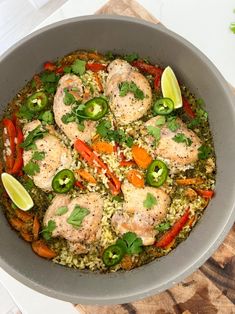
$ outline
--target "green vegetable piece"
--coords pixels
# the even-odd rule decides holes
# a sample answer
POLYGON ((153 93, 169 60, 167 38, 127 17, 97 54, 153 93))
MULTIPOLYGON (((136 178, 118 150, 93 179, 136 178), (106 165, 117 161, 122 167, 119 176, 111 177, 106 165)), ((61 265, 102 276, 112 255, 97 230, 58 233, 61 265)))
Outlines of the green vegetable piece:
POLYGON ((67 124, 71 122, 75 122, 76 120, 76 116, 72 113, 65 113, 67 114, 63 115, 61 119, 64 124, 67 124))
POLYGON ((173 138, 174 141, 178 143, 185 143, 187 147, 188 146, 191 146, 192 142, 192 140, 184 135, 183 133, 177 133, 173 138))
POLYGON ((137 53, 134 53, 130 54, 126 55, 125 54, 124 59, 130 63, 134 61, 135 60, 139 59, 139 55, 137 53))
POLYGON ((147 130, 149 134, 155 138, 156 142, 158 142, 160 140, 161 136, 161 129, 158 127, 151 126, 147 126, 147 130))
POLYGON ((230 29, 235 35, 235 22, 231 22, 233 23, 230 23, 230 29))
POLYGON ((198 149, 198 157, 199 159, 204 160, 208 158, 211 154, 212 150, 209 146, 203 145, 201 145, 198 149))
POLYGON ((45 152, 40 152, 36 151, 33 153, 32 160, 40 161, 38 160, 43 160, 45 157, 45 152))
POLYGON ((168 174, 168 169, 166 165, 163 161, 159 160, 154 160, 149 166, 147 170, 146 181, 150 186, 159 187, 162 185, 163 185, 167 178, 168 174))
POLYGON ((200 125, 200 120, 197 116, 196 118, 192 119, 187 125, 188 128, 193 129, 199 125, 200 125))
POLYGON ((68 216, 67 222, 72 225, 74 226, 72 227, 78 228, 80 227, 84 219, 90 212, 87 208, 80 207, 79 205, 76 205, 73 210, 69 217, 68 216))
POLYGON ((41 75, 41 79, 43 83, 54 83, 58 81, 58 79, 55 73, 53 72, 45 72, 41 75))
POLYGON ((140 90, 136 84, 132 81, 131 82, 125 81, 119 84, 119 96, 123 97, 127 95, 129 92, 133 93, 135 98, 139 100, 143 100, 145 97, 145 96, 142 90, 140 90))
POLYGON ((157 126, 163 126, 165 123, 166 122, 166 118, 163 116, 159 116, 156 121, 155 124, 157 126))
POLYGON ((23 168, 23 170, 26 174, 30 176, 34 176, 35 174, 40 172, 40 169, 38 164, 32 161, 29 161, 23 168))
POLYGON ((75 179, 74 175, 72 171, 68 169, 64 169, 60 171, 59 171, 54 177, 52 181, 52 187, 55 192, 61 194, 69 192, 73 187, 75 180, 75 179))
POLYGON ((100 97, 96 97, 86 102, 85 105, 83 112, 83 113, 86 118, 87 119, 91 120, 95 120, 95 121, 100 119, 107 113, 108 109, 108 103, 104 98, 100 97))
POLYGON ((34 117, 35 114, 28 109, 27 105, 22 105, 19 109, 19 111, 17 115, 22 119, 25 119, 31 121, 34 117))
POLYGON ((171 113, 174 109, 174 102, 169 98, 160 98, 155 101, 153 108, 154 113, 157 115, 167 115, 171 113))
POLYGON ((68 92, 67 88, 64 88, 64 92, 65 94, 63 100, 64 104, 67 105, 73 105, 71 104, 75 103, 76 100, 74 96, 68 92))
POLYGON ((68 207, 66 206, 62 206, 58 208, 57 207, 55 214, 58 216, 60 216, 68 212, 68 207))
POLYGON ((108 134, 108 132, 111 127, 111 122, 107 120, 102 120, 102 122, 101 120, 96 128, 97 133, 102 137, 106 137, 108 134))
POLYGON ((29 178, 27 178, 27 180, 23 182, 23 185, 28 192, 32 192, 31 191, 34 186, 33 180, 29 178))
POLYGON ((49 110, 47 111, 46 111, 40 114, 38 118, 40 120, 50 125, 54 123, 53 113, 49 110))
POLYGON ((29 110, 34 113, 36 112, 40 112, 41 111, 46 107, 48 103, 48 99, 47 95, 43 92, 37 92, 27 98, 26 103, 28 110, 29 110))
POLYGON ((165 222, 165 223, 158 224, 155 228, 157 231, 162 232, 166 231, 166 230, 170 229, 171 225, 169 222, 165 222))
POLYGON ((68 73, 67 74, 72 72, 72 68, 70 66, 66 66, 65 68, 64 66, 64 73, 68 73))
POLYGON ((45 240, 47 240, 47 241, 51 239, 52 235, 52 233, 55 229, 56 228, 56 224, 55 221, 51 220, 49 220, 47 226, 44 227, 41 232, 45 240))
POLYGON ((102 257, 102 259, 104 263, 107 267, 111 267, 117 265, 122 259, 125 253, 124 249, 118 245, 112 245, 108 247, 104 250, 102 257))
POLYGON ((26 150, 28 150, 32 148, 31 145, 38 139, 43 138, 43 137, 47 131, 43 130, 41 130, 41 125, 40 125, 33 130, 29 132, 26 138, 22 144, 21 143, 21 147, 25 149, 26 150))
POLYGON ((176 117, 174 116, 170 116, 172 117, 168 117, 167 121, 167 125, 168 129, 172 131, 172 132, 176 132, 180 127, 179 123, 176 122, 176 117))
POLYGON ((119 238, 116 242, 116 244, 124 250, 126 254, 130 255, 137 254, 141 253, 143 250, 143 243, 141 238, 137 237, 138 236, 134 233, 132 232, 128 232, 124 234, 120 240, 119 238))
POLYGON ((80 76, 84 74, 86 70, 86 66, 85 68, 86 62, 83 60, 78 59, 72 64, 71 68, 73 73, 77 74, 81 75, 80 76))
POLYGON ((157 200, 153 194, 149 193, 148 192, 146 198, 143 203, 144 207, 148 208, 146 209, 151 209, 153 206, 157 204, 157 200))

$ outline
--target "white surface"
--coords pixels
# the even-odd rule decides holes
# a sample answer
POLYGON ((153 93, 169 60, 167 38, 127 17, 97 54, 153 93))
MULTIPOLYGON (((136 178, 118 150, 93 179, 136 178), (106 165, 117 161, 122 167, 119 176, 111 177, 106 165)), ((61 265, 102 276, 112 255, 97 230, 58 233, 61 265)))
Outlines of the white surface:
MULTIPOLYGON (((235 5, 235 0, 139 0, 140 3, 154 15, 161 20, 165 26, 186 38, 205 53, 220 70, 227 80, 235 86, 235 35, 229 31, 229 26, 230 22, 235 21, 235 15, 233 12, 235 5)), ((67 18, 82 15, 92 14, 106 2, 105 0, 70 0, 54 13, 47 18, 48 14, 44 12, 40 13, 34 11, 32 18, 32 5, 26 0, 0 0, 0 53, 15 42, 32 31, 35 27, 39 28, 48 24, 67 18), (19 6, 21 2, 23 10, 16 10, 15 5, 19 6), (20 22, 24 21, 23 26, 20 22)), ((22 285, 0 269, 0 281, 6 286, 21 309, 23 313, 30 314, 68 314, 77 313, 70 304, 44 296, 22 285)), ((0 293, 0 304, 2 296, 0 293)), ((52 8, 48 7, 48 12, 52 8)))

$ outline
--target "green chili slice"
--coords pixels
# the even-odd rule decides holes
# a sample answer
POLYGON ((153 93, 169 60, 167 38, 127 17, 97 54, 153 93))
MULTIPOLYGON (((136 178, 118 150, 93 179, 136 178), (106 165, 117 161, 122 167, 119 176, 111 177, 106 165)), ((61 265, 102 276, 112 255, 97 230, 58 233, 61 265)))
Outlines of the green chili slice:
POLYGON ((146 179, 147 182, 150 186, 159 187, 166 181, 168 174, 168 169, 166 165, 163 161, 159 160, 154 160, 149 166, 147 170, 147 174, 146 179))
POLYGON ((48 99, 47 95, 43 92, 37 92, 27 98, 26 102, 27 108, 28 106, 29 111, 34 112, 39 112, 43 110, 47 105, 48 103, 48 99))
POLYGON ((93 120, 98 120, 100 119, 107 113, 108 109, 108 103, 104 98, 100 97, 96 97, 90 100, 85 103, 85 107, 83 113, 86 117, 86 119, 93 120))
POLYGON ((74 184, 75 179, 74 175, 72 171, 68 169, 64 169, 60 171, 54 176, 52 183, 52 187, 55 192, 58 193, 63 194, 61 193, 66 193, 71 190, 74 184))
POLYGON ((174 102, 169 98, 159 98, 161 99, 157 99, 155 103, 154 102, 153 110, 155 114, 160 115, 167 115, 171 113, 173 111, 174 107, 174 102))
POLYGON ((122 259, 125 253, 124 249, 120 246, 116 245, 111 245, 104 250, 102 258, 103 261, 106 266, 109 267, 117 265, 122 259))

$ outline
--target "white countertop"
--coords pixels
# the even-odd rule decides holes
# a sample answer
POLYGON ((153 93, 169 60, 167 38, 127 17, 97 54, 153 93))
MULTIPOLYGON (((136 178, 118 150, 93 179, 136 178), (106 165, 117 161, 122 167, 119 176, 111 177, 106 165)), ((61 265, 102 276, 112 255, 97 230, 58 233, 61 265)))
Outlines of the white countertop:
MULTIPOLYGON (((218 68, 230 84, 235 85, 235 35, 229 29, 229 23, 235 21, 235 13, 233 13, 235 6, 234 0, 140 0, 138 1, 167 27, 186 38, 206 54, 218 68)), ((92 14, 104 4, 107 0, 88 0, 84 1, 72 0, 50 0, 49 4, 39 9, 40 3, 49 1, 45 0, 0 0, 0 54, 2 54, 9 46, 35 29, 60 20, 71 17, 92 14)), ((18 282, 7 274, 0 267, 0 282, 7 288, 15 302, 23 313, 28 314, 49 314, 53 313, 60 314, 69 314, 78 313, 71 304, 47 297, 34 291, 18 282)), ((6 314, 7 300, 9 305, 8 313, 15 313, 15 304, 3 293, 3 287, 0 286, 0 314, 6 314)))

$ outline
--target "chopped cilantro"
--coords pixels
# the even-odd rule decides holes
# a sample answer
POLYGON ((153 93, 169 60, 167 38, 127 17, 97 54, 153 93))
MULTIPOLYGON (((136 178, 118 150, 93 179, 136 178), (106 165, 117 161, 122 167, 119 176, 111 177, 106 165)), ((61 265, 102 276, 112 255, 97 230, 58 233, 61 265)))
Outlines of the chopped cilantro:
POLYGON ((126 254, 130 255, 137 254, 141 253, 143 250, 143 243, 141 238, 137 237, 138 236, 134 233, 132 232, 128 232, 124 234, 120 240, 119 238, 116 242, 117 245, 121 247, 125 250, 126 254))
POLYGON ((161 126, 165 124, 166 120, 167 119, 163 116, 159 116, 157 119, 155 124, 157 125, 155 126, 161 126))
POLYGON ((53 114, 52 112, 48 110, 49 111, 46 111, 40 114, 38 118, 40 120, 46 123, 47 124, 53 124, 54 121, 53 114))
POLYGON ((30 192, 34 186, 33 180, 29 178, 28 177, 26 181, 24 181, 23 185, 28 192, 30 192))
POLYGON ((153 136, 157 142, 160 140, 161 136, 161 129, 158 127, 151 126, 147 126, 147 130, 149 134, 153 136))
POLYGON ((212 151, 210 147, 205 145, 201 145, 198 150, 198 158, 202 160, 203 160, 207 159, 210 155, 212 151))
POLYGON ((135 98, 138 99, 143 100, 145 96, 144 95, 143 91, 139 89, 137 85, 132 81, 131 82, 125 81, 119 84, 119 95, 122 97, 126 96, 129 92, 131 92, 133 93, 135 98))
POLYGON ((91 212, 86 208, 81 207, 78 205, 76 205, 67 220, 67 223, 71 224, 73 227, 78 228, 81 226, 83 219, 91 212))
POLYGON ((55 83, 57 81, 57 77, 55 73, 56 72, 45 72, 41 75, 41 79, 43 83, 55 83))
POLYGON ((25 149, 26 150, 32 149, 32 144, 38 139, 42 138, 47 131, 43 130, 41 130, 41 125, 39 125, 33 130, 29 132, 26 138, 22 144, 21 143, 21 147, 25 149))
POLYGON ((82 119, 81 121, 77 121, 78 130, 82 132, 84 131, 85 127, 84 121, 82 119))
POLYGON ((184 135, 183 133, 177 133, 173 138, 174 141, 178 143, 185 143, 187 147, 188 146, 191 146, 192 142, 192 140, 184 135))
POLYGON ((136 60, 140 57, 139 56, 137 53, 133 53, 131 54, 125 55, 124 58, 125 60, 131 63, 132 62, 135 60, 136 60))
POLYGON ((60 216, 66 213, 67 211, 68 213, 68 207, 66 206, 62 206, 58 208, 57 207, 55 214, 58 216, 60 216))
POLYGON ((199 125, 200 125, 200 120, 197 116, 196 118, 192 119, 187 125, 188 128, 193 129, 199 125))
POLYGON ((66 105, 70 105, 74 103, 76 102, 74 101, 76 101, 74 96, 68 92, 67 88, 64 88, 64 92, 65 94, 63 100, 64 104, 66 105))
POLYGON ((122 202, 123 201, 123 197, 119 195, 117 195, 112 198, 113 201, 122 202))
POLYGON ((44 227, 41 232, 42 232, 42 234, 45 240, 50 240, 52 236, 52 232, 55 230, 56 226, 56 225, 55 221, 51 220, 49 220, 47 226, 44 227))
POLYGON ((83 60, 78 59, 72 64, 71 68, 73 72, 73 73, 77 74, 81 75, 80 76, 84 74, 86 70, 86 66, 85 68, 86 62, 83 60))
POLYGON ((101 136, 104 137, 106 137, 110 128, 111 128, 111 122, 107 120, 101 120, 96 128, 97 133, 101 136))
POLYGON ((32 161, 29 161, 23 168, 23 169, 26 174, 30 176, 34 176, 36 173, 40 172, 40 168, 39 168, 38 164, 32 161))
POLYGON ((71 73, 72 72, 72 68, 70 66, 66 66, 65 68, 64 66, 64 73, 71 73))
POLYGON ((156 226, 155 229, 160 232, 166 231, 166 230, 170 229, 171 226, 169 222, 164 222, 166 223, 162 223, 156 226))
POLYGON ((168 129, 172 131, 172 132, 176 132, 179 128, 180 127, 179 123, 176 122, 176 117, 174 116, 172 116, 168 118, 167 121, 167 125, 168 129))
POLYGON ((114 60, 114 56, 112 52, 110 51, 108 51, 105 55, 105 57, 109 60, 114 60))
POLYGON ((144 207, 148 208, 146 209, 151 209, 153 206, 157 204, 157 200, 153 194, 149 193, 148 192, 146 198, 143 203, 144 207))
POLYGON ((204 121, 207 121, 208 117, 208 113, 202 108, 197 108, 196 111, 196 116, 200 119, 204 121))
POLYGON ((76 118, 74 114, 72 113, 67 113, 63 115, 61 119, 64 124, 67 124, 71 122, 75 122, 76 120, 76 118))
POLYGON ((25 105, 22 105, 19 109, 18 115, 21 119, 32 120, 34 117, 35 113, 32 112, 27 109, 29 108, 25 105))
POLYGON ((36 151, 33 153, 32 160, 40 161, 38 160, 43 160, 45 157, 45 152, 42 152, 36 151))
POLYGON ((230 23, 230 29, 235 35, 235 22, 231 22, 233 23, 230 23))

